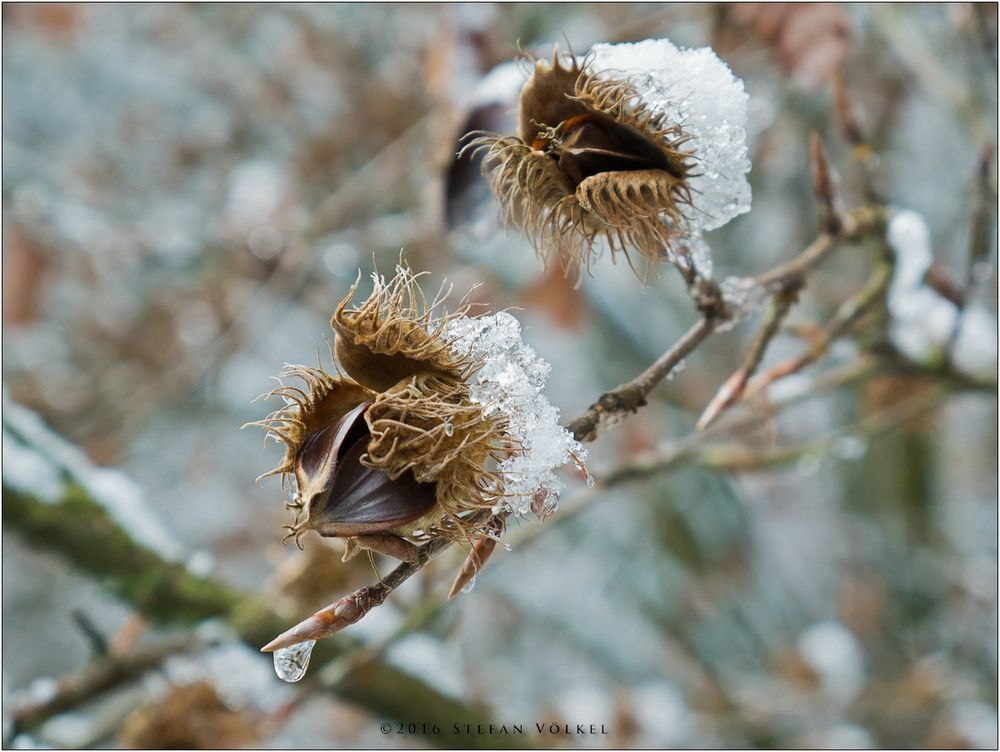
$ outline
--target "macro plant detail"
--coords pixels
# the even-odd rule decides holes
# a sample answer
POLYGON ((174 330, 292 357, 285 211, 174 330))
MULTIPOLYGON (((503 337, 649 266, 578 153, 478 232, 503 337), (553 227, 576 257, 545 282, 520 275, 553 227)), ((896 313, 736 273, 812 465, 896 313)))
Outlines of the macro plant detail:
POLYGON ((560 488, 550 469, 584 453, 557 424, 557 413, 528 381, 529 397, 488 388, 493 380, 507 378, 507 390, 517 390, 526 368, 543 377, 546 366, 529 352, 517 352, 519 334, 509 315, 500 314, 500 334, 509 341, 481 345, 479 339, 496 338, 497 316, 483 321, 467 318, 468 304, 449 314, 437 315, 445 296, 428 303, 413 273, 401 266, 390 282, 375 273, 373 294, 357 307, 350 307, 358 282, 336 309, 332 319, 336 363, 346 377, 303 366, 287 367, 280 378, 298 377, 307 389, 283 384, 264 395, 282 397, 287 404, 258 423, 287 450, 280 466, 262 476, 281 475, 283 487, 294 486, 289 536, 297 538, 309 530, 347 540, 346 560, 362 549, 375 550, 405 561, 415 561, 417 545, 440 537, 469 543, 501 533, 498 514, 528 514, 539 495, 546 500, 536 511, 553 510, 560 488), (507 351, 514 350, 522 362, 507 362, 507 351), (532 433, 525 432, 525 420, 532 421, 532 433))
POLYGON ((40 6, 5 6, 4 231, 4 464, 5 748, 386 746, 693 748, 995 748, 996 390, 996 9, 994 5, 518 5, 40 6))
POLYGON ((842 244, 878 239, 901 261, 892 285, 887 266, 878 266, 868 286, 845 306, 851 315, 836 322, 824 345, 870 317, 882 295, 898 309, 901 289, 910 290, 926 270, 928 252, 902 240, 898 213, 885 240, 893 212, 873 202, 845 211, 824 148, 815 133, 810 144, 813 189, 819 204, 819 236, 795 258, 757 277, 714 280, 710 249, 701 234, 749 209, 746 149, 746 93, 711 49, 681 50, 665 39, 628 45, 596 45, 582 61, 571 54, 532 60, 532 73, 520 92, 518 137, 474 133, 464 149, 483 154, 482 170, 507 219, 523 227, 540 253, 550 249, 570 265, 587 262, 603 241, 614 252, 638 251, 647 261, 666 260, 678 267, 700 319, 678 342, 635 379, 605 393, 566 430, 541 392, 548 369, 521 341, 517 320, 505 313, 469 318, 467 302, 450 314, 438 313, 446 298, 442 291, 429 303, 411 271, 402 265, 389 283, 375 273, 372 296, 351 308, 360 279, 336 308, 330 324, 336 335, 332 350, 343 377, 300 366, 286 368, 281 377, 299 377, 308 389, 282 385, 265 395, 285 398, 286 405, 258 423, 286 446, 285 458, 273 472, 294 485, 289 535, 296 539, 308 530, 346 539, 345 561, 366 548, 403 561, 390 575, 327 606, 267 643, 279 675, 290 682, 304 677, 315 642, 358 621, 412 574, 455 541, 469 548, 449 597, 467 587, 492 554, 510 515, 546 518, 554 511, 562 484, 552 471, 572 460, 583 470, 581 441, 589 441, 644 405, 649 392, 713 334, 728 331, 763 307, 765 319, 738 367, 703 410, 696 429, 706 431, 728 410, 774 381, 798 372, 824 353, 823 347, 759 376, 757 370, 811 272, 842 244))
MULTIPOLYGON (((331 375, 318 368, 288 365, 279 378, 281 385, 262 396, 283 398, 285 405, 255 424, 286 447, 281 464, 258 479, 280 474, 293 518, 286 537, 297 540, 309 531, 346 540, 345 562, 362 550, 376 551, 409 563, 418 562, 423 547, 435 539, 470 545, 469 562, 459 573, 456 589, 461 589, 484 563, 510 516, 545 518, 555 510, 562 483, 552 471, 571 460, 581 467, 586 452, 558 423, 558 413, 541 393, 549 367, 521 342, 518 321, 506 313, 470 318, 468 302, 449 313, 441 312, 448 293, 443 287, 431 302, 425 297, 416 274, 400 265, 391 281, 374 273, 372 295, 353 307, 360 278, 336 308, 330 323, 335 335, 332 352, 341 375, 331 375), (283 383, 291 377, 302 381, 304 388, 283 383)), ((329 634, 358 619, 375 604, 368 590, 361 604, 335 605, 336 620, 317 615, 271 642, 267 649, 287 648, 329 634)), ((300 650, 276 654, 276 664, 306 669, 300 650)))
POLYGON ((482 169, 500 206, 501 219, 523 229, 540 255, 555 254, 565 265, 588 264, 603 244, 628 258, 635 251, 648 262, 664 259, 689 266, 700 260, 691 257, 689 240, 749 209, 750 194, 746 140, 746 95, 742 84, 710 49, 682 50, 664 39, 617 45, 599 44, 582 58, 555 50, 549 60, 528 56, 531 73, 520 92, 517 135, 476 132, 468 134, 466 149, 482 157, 482 169))

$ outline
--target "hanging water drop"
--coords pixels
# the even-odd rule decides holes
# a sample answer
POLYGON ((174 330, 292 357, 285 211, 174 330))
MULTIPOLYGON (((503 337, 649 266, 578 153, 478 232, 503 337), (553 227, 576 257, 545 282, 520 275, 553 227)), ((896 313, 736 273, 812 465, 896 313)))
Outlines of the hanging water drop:
POLYGON ((313 648, 316 643, 316 640, 309 640, 286 648, 281 648, 273 652, 273 660, 276 673, 279 678, 287 682, 296 682, 302 679, 307 671, 313 648))
POLYGON ((461 593, 468 593, 472 591, 476 583, 476 578, 474 575, 461 589, 461 593))
POLYGON ((452 423, 446 422, 443 429, 446 436, 451 437, 454 433, 454 427, 452 423))

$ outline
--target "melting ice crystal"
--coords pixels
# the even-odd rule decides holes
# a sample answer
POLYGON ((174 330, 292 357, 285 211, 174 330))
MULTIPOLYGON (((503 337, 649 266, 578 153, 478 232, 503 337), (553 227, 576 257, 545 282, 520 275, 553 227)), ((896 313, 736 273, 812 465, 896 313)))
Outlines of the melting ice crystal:
POLYGON ((541 393, 551 367, 521 340, 520 323, 510 314, 502 312, 489 316, 455 319, 446 325, 445 334, 455 352, 483 361, 483 366, 471 381, 472 399, 482 404, 487 415, 498 414, 506 421, 508 434, 525 449, 503 461, 497 469, 504 476, 506 497, 503 502, 514 515, 524 516, 531 510, 532 498, 539 492, 547 493, 547 499, 556 500, 563 486, 554 469, 568 462, 585 458, 585 450, 559 422, 559 413, 541 393))

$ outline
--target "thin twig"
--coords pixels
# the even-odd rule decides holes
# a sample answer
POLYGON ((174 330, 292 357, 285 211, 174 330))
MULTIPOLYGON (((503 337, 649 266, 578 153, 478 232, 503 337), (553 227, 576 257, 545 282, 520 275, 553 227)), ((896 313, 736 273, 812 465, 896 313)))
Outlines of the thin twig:
MULTIPOLYGON (((568 429, 578 441, 587 442, 596 440, 600 427, 643 407, 650 392, 732 315, 717 284, 693 272, 685 278, 691 295, 702 317, 677 342, 636 378, 602 394, 586 413, 570 423, 568 429)), ((261 649, 266 653, 310 640, 316 640, 336 633, 358 621, 373 608, 381 604, 393 590, 426 565, 429 560, 451 546, 451 540, 439 539, 423 545, 415 562, 402 562, 378 584, 364 587, 324 608, 278 636, 261 649)), ((758 278, 757 282, 771 294, 790 294, 804 285, 806 275, 828 255, 840 240, 855 240, 870 234, 882 233, 885 223, 885 211, 880 207, 863 207, 845 215, 837 235, 823 234, 791 261, 758 278)))
POLYGON ((659 383, 689 354, 695 349, 713 332, 717 325, 716 319, 703 318, 695 324, 669 349, 638 377, 605 393, 581 416, 569 424, 568 429, 579 441, 589 442, 596 438, 600 425, 617 416, 633 412, 646 403, 646 398, 655 386, 659 383))
POLYGON ((881 263, 861 290, 842 303, 828 324, 813 341, 806 352, 778 364, 753 379, 744 390, 742 399, 749 399, 779 380, 799 372, 822 357, 828 351, 831 344, 849 330, 853 324, 875 305, 882 300, 892 274, 891 265, 881 263))
POLYGON ((936 407, 947 394, 947 389, 942 387, 921 392, 909 399, 866 417, 853 426, 838 429, 823 437, 797 445, 771 447, 763 449, 742 444, 712 445, 694 449, 682 447, 675 447, 654 451, 636 458, 606 474, 602 482, 603 486, 639 479, 672 468, 682 459, 688 459, 701 466, 717 470, 738 471, 764 470, 787 464, 809 455, 823 455, 835 441, 845 436, 861 436, 870 440, 936 407))
MULTIPOLYGON (((701 448, 707 445, 709 441, 723 434, 733 434, 762 422, 761 410, 756 409, 728 413, 704 431, 693 431, 682 438, 618 466, 599 473, 594 487, 585 489, 574 495, 551 523, 546 526, 532 526, 511 542, 519 552, 547 531, 564 525, 581 514, 592 504, 605 497, 601 492, 655 472, 667 472, 683 463, 697 460, 701 448)), ((817 398, 829 392, 857 382, 868 377, 880 367, 874 359, 865 359, 817 377, 810 390, 804 390, 780 400, 769 403, 768 407, 772 415, 807 400, 817 398)))
POLYGON ((764 322, 744 357, 743 363, 727 380, 709 403, 696 425, 698 430, 703 430, 732 405, 739 401, 749 380, 756 372, 770 343, 779 330, 781 324, 797 297, 797 293, 789 291, 778 293, 773 297, 764 322))
POLYGON ((809 150, 813 192, 817 200, 818 224, 820 232, 836 236, 840 233, 842 223, 841 212, 839 206, 839 194, 836 177, 831 167, 821 140, 818 133, 813 131, 810 136, 810 143, 809 150))
MULTIPOLYGON (((635 411, 646 403, 646 397, 688 354, 699 346, 730 314, 716 287, 700 278, 689 280, 689 287, 704 317, 638 377, 601 395, 585 414, 568 425, 569 430, 579 441, 593 441, 602 422, 635 411)), ((887 216, 881 207, 862 207, 846 214, 836 224, 837 234, 823 233, 789 262, 759 276, 755 281, 768 292, 779 298, 789 296, 788 306, 794 299, 794 293, 804 285, 807 273, 824 260, 835 248, 838 241, 853 241, 868 236, 882 234, 887 216)), ((773 333, 759 343, 765 347, 773 333)), ((829 193, 833 189, 827 185, 822 189, 829 193)), ((776 328, 788 308, 777 319, 776 328)), ((778 313, 785 304, 778 303, 778 313)), ((763 356, 763 348, 758 355, 763 356)))
POLYGON ((373 608, 381 604, 387 596, 435 557, 453 543, 450 539, 438 538, 420 547, 415 561, 401 563, 377 584, 366 586, 322 609, 277 637, 262 648, 261 652, 270 652, 309 640, 317 639, 333 634, 358 621, 373 608))
MULTIPOLYGON (((868 235, 880 234, 884 226, 884 212, 875 208, 862 208, 844 216, 837 208, 838 199, 835 184, 819 137, 814 132, 811 144, 811 157, 814 188, 820 210, 820 235, 804 250, 789 262, 757 278, 757 282, 773 295, 765 320, 744 357, 742 364, 723 384, 705 409, 697 424, 699 429, 704 429, 726 410, 742 399, 749 380, 754 376, 770 344, 797 298, 798 292, 805 283, 806 274, 825 259, 842 240, 856 240, 868 235)), ((810 360, 800 358, 795 361, 793 372, 805 366, 810 360)), ((884 286, 877 291, 881 296, 884 286)))
POLYGON ((12 739, 21 733, 37 726, 52 717, 140 677, 160 665, 171 656, 196 650, 207 645, 190 634, 153 645, 140 647, 125 655, 108 655, 77 673, 61 677, 54 694, 47 699, 15 705, 10 714, 12 727, 8 736, 12 739))
POLYGON ((755 281, 769 293, 804 286, 807 274, 827 258, 836 247, 838 241, 855 241, 865 237, 878 235, 883 232, 887 217, 887 211, 881 206, 864 206, 844 214, 841 230, 836 235, 828 233, 821 234, 805 249, 793 259, 757 277, 755 281))

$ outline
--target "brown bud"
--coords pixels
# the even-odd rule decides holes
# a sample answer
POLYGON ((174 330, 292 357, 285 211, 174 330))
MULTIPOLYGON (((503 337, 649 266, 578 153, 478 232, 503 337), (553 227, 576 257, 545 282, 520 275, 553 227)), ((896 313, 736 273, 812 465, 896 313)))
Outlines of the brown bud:
POLYGON ((448 595, 449 601, 457 596, 469 583, 473 581, 492 554, 496 546, 496 539, 486 538, 475 542, 453 583, 448 595))
POLYGON ((385 596, 375 588, 364 588, 356 593, 346 596, 327 606, 280 635, 261 648, 261 652, 272 652, 311 640, 317 640, 335 633, 358 621, 372 608, 380 604, 385 596))

